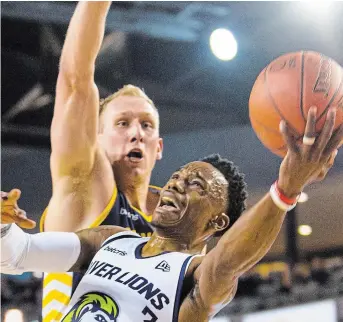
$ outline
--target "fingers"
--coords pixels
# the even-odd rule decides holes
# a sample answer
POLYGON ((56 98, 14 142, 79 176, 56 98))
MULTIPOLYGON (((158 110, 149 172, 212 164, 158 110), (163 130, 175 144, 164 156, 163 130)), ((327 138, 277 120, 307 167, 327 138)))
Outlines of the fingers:
POLYGON ((36 222, 27 218, 23 219, 21 219, 20 222, 16 223, 22 228, 27 229, 32 229, 36 227, 36 222))
POLYGON ((291 132, 287 124, 283 119, 280 123, 280 131, 283 137, 283 138, 287 145, 288 149, 289 150, 296 153, 299 151, 296 141, 296 139, 292 133, 291 132))
MULTIPOLYGON (((334 128, 336 117, 336 109, 332 107, 327 114, 326 120, 323 128, 313 147, 313 152, 312 150, 313 157, 317 160, 321 157, 330 140, 331 139, 334 128)), ((332 149, 329 154, 330 156, 333 151, 332 149)))
POLYGON ((323 156, 324 158, 328 158, 336 150, 341 146, 343 138, 343 125, 341 125, 332 135, 330 140, 326 146, 323 152, 323 156))
POLYGON ((21 194, 21 191, 18 189, 12 189, 8 194, 8 199, 12 200, 16 200, 16 201, 20 198, 21 194))
POLYGON ((29 229, 35 228, 36 226, 36 222, 32 220, 27 218, 24 211, 21 211, 18 215, 14 215, 10 213, 6 212, 2 212, 1 215, 1 223, 4 224, 8 224, 15 223, 22 228, 29 229))
POLYGON ((4 201, 8 199, 8 193, 1 191, 1 200, 4 201))
POLYGON ((318 175, 313 181, 322 181, 326 176, 329 171, 332 167, 333 165, 338 152, 338 150, 335 150, 331 155, 328 160, 323 166, 321 170, 318 175))
POLYGON ((18 189, 12 189, 9 193, 1 191, 1 201, 5 203, 6 202, 11 204, 15 204, 18 199, 19 199, 21 195, 21 191, 18 189))
MULTIPOLYGON (((317 108, 315 107, 311 107, 309 110, 307 120, 305 129, 304 133, 304 137, 309 138, 315 138, 316 136, 316 132, 315 128, 316 126, 316 122, 317 108)), ((302 150, 304 155, 309 155, 310 152, 312 148, 312 145, 304 144, 302 150)))

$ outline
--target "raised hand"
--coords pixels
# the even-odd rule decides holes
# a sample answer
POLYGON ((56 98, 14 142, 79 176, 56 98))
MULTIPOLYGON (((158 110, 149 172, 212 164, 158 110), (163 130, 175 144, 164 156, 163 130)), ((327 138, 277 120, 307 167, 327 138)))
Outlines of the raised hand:
POLYGON ((319 135, 317 137, 315 128, 316 124, 317 109, 313 106, 309 111, 304 136, 301 144, 298 143, 296 138, 290 130, 286 122, 283 120, 280 124, 280 130, 288 147, 288 152, 280 167, 278 186, 284 193, 290 197, 298 195, 304 188, 307 185, 314 181, 321 180, 325 177, 327 173, 332 166, 343 138, 343 125, 334 131, 336 115, 336 109, 332 108, 328 111, 325 124, 319 135))
POLYGON ((8 193, 1 191, 1 224, 8 224, 15 223, 19 226, 26 229, 30 229, 35 228, 36 224, 33 220, 28 219, 24 210, 20 209, 17 203, 20 197, 21 193, 20 189, 13 189, 8 193))

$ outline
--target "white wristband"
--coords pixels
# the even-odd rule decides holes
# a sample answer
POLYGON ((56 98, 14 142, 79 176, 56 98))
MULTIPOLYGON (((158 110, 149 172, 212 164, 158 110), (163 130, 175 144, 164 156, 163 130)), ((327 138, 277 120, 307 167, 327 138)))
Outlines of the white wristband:
POLYGON ((273 201, 277 207, 286 212, 287 212, 293 209, 297 204, 297 200, 294 204, 290 205, 286 203, 281 200, 278 193, 276 189, 277 189, 275 182, 270 188, 270 195, 273 201))

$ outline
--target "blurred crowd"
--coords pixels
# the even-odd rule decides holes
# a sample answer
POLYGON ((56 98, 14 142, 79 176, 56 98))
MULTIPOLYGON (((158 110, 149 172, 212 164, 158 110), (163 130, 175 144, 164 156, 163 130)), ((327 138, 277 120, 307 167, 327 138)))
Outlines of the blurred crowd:
POLYGON ((264 263, 256 266, 239 279, 239 283, 238 290, 235 298, 227 308, 225 313, 243 313, 268 309, 327 298, 334 298, 343 294, 343 257, 334 257, 328 258, 314 257, 308 261, 298 262, 292 269, 287 263, 281 262, 264 263))

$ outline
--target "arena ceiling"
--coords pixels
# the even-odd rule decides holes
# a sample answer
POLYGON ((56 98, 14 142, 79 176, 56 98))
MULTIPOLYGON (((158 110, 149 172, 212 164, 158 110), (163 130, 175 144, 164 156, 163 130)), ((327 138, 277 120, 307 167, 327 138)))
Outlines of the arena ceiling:
MULTIPOLYGON (((321 52, 343 65, 343 25, 341 20, 343 16, 343 2, 335 2, 316 11, 309 6, 295 2, 155 2, 113 2, 108 18, 105 40, 97 61, 96 79, 102 98, 129 82, 142 87, 158 106, 162 120, 161 129, 162 135, 173 133, 226 128, 241 128, 249 126, 248 101, 251 88, 257 75, 270 61, 283 53, 300 50, 312 50, 321 52), (208 46, 209 33, 217 27, 228 27, 235 35, 239 45, 237 57, 230 62, 219 62, 212 54, 208 46)), ((75 2, 34 2, 2 1, 1 6, 2 28, 1 32, 2 124, 2 143, 18 143, 27 145, 49 147, 49 130, 53 111, 54 93, 58 69, 58 62, 68 23, 75 7, 75 2)), ((308 250, 338 247, 343 246, 343 202, 343 153, 341 152, 336 163, 336 169, 328 179, 328 184, 313 188, 315 198, 310 199, 309 206, 300 206, 299 221, 311 222, 318 234, 301 241, 308 250)), ((256 184, 251 193, 253 201, 259 197, 263 189, 256 184)), ((283 253, 284 246, 282 235, 274 248, 275 253, 283 253)), ((271 169, 277 169, 279 160, 270 157, 268 165, 271 169)), ((6 149, 9 159, 18 157, 17 153, 6 149)), ((253 166, 246 164, 247 172, 254 173, 253 166)))

